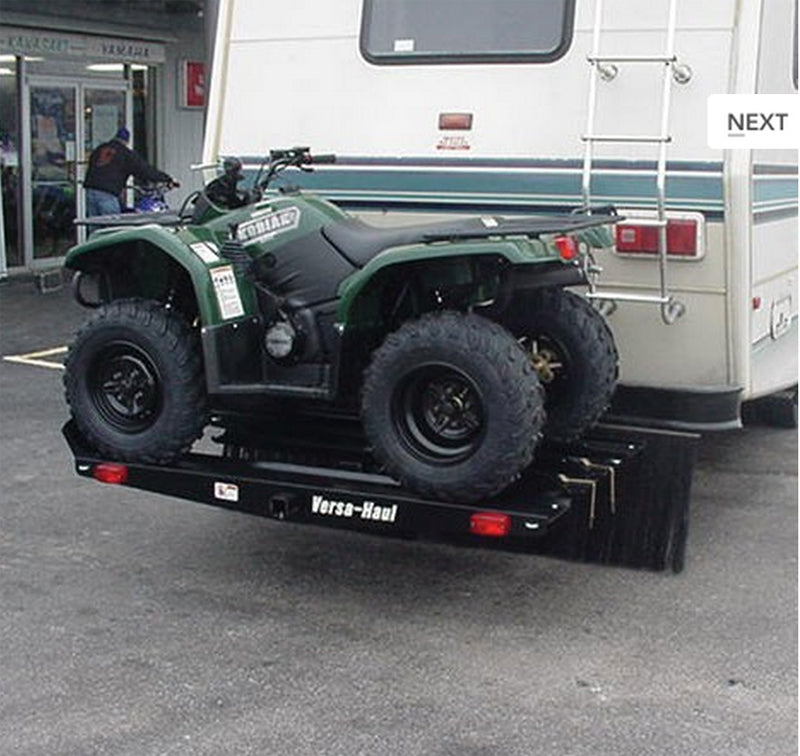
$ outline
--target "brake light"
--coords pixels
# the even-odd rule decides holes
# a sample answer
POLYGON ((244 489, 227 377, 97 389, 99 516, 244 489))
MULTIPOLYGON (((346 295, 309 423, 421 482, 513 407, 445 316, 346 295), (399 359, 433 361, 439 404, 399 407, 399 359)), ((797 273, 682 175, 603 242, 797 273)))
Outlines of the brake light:
POLYGON ((440 113, 438 126, 440 130, 471 130, 473 117, 472 113, 440 113))
POLYGON ((578 246, 576 242, 573 238, 566 236, 562 236, 554 238, 554 243, 562 260, 568 262, 575 260, 578 256, 578 246))
POLYGON ((92 473, 94 479, 100 482, 111 484, 122 484, 126 482, 128 478, 128 469, 126 465, 115 463, 101 463, 94 466, 92 473))
POLYGON ((497 512, 478 512, 472 514, 470 518, 470 532, 475 535, 489 537, 503 537, 509 534, 511 527, 511 518, 509 515, 497 512))
MULTIPOLYGON (((657 254, 659 250, 659 227, 647 224, 625 223, 619 223, 615 228, 617 252, 625 254, 657 254)), ((668 219, 667 224, 667 255, 683 257, 698 257, 698 221, 689 219, 668 219)))

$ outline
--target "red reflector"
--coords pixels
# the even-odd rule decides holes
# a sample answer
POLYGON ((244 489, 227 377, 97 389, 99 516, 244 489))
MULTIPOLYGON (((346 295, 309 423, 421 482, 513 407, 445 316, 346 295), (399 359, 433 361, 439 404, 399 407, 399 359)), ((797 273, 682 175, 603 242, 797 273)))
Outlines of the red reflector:
POLYGON ((471 515, 470 520, 470 532, 476 535, 490 537, 504 537, 510 532, 511 526, 511 517, 505 514, 494 512, 479 512, 471 515))
POLYGON ((562 260, 567 261, 571 261, 576 259, 578 255, 578 249, 577 244, 573 238, 565 236, 555 238, 554 243, 562 260))
POLYGON ((101 463, 94 466, 93 471, 93 476, 97 481, 110 484, 121 484, 126 482, 128 477, 128 469, 126 465, 114 463, 101 463))
POLYGON ((472 113, 441 113, 439 116, 439 130, 471 130, 473 117, 472 113))
MULTIPOLYGON (((658 254, 659 239, 659 229, 655 226, 624 223, 616 225, 616 247, 618 252, 625 253, 641 253, 658 254)), ((672 219, 667 221, 667 251, 669 255, 692 257, 697 256, 697 220, 672 219)))
POLYGON ((752 300, 752 304, 753 310, 757 311, 761 308, 762 304, 762 298, 759 296, 755 296, 752 300))

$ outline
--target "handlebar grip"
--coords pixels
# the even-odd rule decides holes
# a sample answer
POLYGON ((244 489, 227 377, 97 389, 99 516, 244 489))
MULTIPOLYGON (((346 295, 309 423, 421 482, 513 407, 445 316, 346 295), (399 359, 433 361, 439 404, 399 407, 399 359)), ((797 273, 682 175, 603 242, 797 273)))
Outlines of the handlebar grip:
POLYGON ((332 154, 323 154, 321 155, 315 155, 311 156, 310 162, 313 164, 332 164, 336 162, 336 155, 332 154))

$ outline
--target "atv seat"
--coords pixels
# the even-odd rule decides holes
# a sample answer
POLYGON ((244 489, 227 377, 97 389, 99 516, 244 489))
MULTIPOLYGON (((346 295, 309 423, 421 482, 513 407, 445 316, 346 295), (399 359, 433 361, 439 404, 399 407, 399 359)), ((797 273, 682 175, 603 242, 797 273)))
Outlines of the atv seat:
POLYGON ((614 223, 622 219, 605 207, 602 212, 523 216, 508 218, 497 216, 472 217, 459 220, 391 228, 376 228, 356 218, 349 218, 323 228, 322 232, 326 239, 347 259, 355 266, 362 267, 379 253, 391 247, 415 244, 512 236, 537 237, 544 234, 572 233, 582 229, 614 223))
MULTIPOLYGON (((322 231, 327 240, 346 258, 354 265, 360 268, 367 264, 371 259, 384 250, 392 247, 446 240, 452 238, 470 238, 490 235, 487 231, 486 221, 478 216, 462 220, 386 228, 374 227, 357 218, 350 218, 324 227, 322 231)), ((492 226, 497 233, 496 226, 492 226)))

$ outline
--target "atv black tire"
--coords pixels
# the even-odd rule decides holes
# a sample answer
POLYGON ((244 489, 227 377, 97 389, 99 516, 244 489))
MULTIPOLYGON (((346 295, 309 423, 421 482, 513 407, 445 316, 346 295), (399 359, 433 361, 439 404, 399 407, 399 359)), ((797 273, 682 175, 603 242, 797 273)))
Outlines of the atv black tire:
POLYGON ((546 399, 547 422, 543 430, 546 437, 568 441, 576 438, 597 422, 611 403, 618 375, 618 354, 613 336, 604 318, 589 301, 575 293, 564 289, 545 288, 518 293, 502 318, 503 324, 520 340, 544 388, 546 399))
POLYGON ((165 463, 183 454, 202 433, 207 421, 204 375, 197 336, 180 314, 157 302, 129 298, 102 305, 77 335, 66 360, 64 379, 66 399, 79 430, 97 450, 113 459, 151 463, 165 463))
POLYGON ((478 316, 451 312, 430 313, 407 323, 393 333, 375 351, 364 378, 361 413, 364 430, 376 458, 403 484, 420 494, 465 502, 477 501, 504 489, 531 461, 545 420, 542 389, 531 363, 515 339, 499 325, 478 316))

